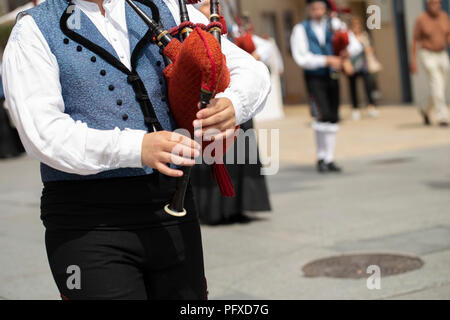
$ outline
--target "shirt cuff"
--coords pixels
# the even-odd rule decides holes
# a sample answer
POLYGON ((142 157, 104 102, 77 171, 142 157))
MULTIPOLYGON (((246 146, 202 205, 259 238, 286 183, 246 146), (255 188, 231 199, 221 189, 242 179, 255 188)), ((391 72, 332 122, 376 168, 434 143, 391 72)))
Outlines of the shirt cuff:
POLYGON ((233 92, 229 87, 225 92, 217 94, 215 98, 228 98, 232 103, 235 111, 236 121, 236 125, 239 125, 245 122, 244 120, 245 116, 243 110, 244 105, 242 101, 238 96, 237 94, 233 92))
POLYGON ((314 70, 320 68, 326 68, 327 66, 327 56, 315 55, 314 56, 314 61, 311 66, 313 67, 310 69, 314 70))
POLYGON ((119 139, 119 168, 142 168, 142 145, 144 137, 148 132, 141 130, 134 130, 126 129, 121 132, 119 139))
POLYGON ((327 58, 324 54, 323 56, 318 56, 317 59, 317 64, 316 68, 323 68, 327 67, 327 58))

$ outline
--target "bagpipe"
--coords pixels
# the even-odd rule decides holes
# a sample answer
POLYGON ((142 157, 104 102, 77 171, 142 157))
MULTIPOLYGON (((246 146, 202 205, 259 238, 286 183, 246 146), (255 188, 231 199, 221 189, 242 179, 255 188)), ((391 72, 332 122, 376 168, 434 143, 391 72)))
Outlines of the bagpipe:
MULTIPOLYGON (((333 47, 334 55, 341 57, 342 63, 342 71, 347 75, 354 75, 354 68, 349 56, 347 49, 350 44, 349 30, 341 25, 337 30, 332 30, 334 34, 332 42, 333 47)), ((334 0, 328 0, 329 6, 331 12, 331 16, 337 17, 341 14, 347 14, 351 13, 351 9, 338 7, 334 0)))
POLYGON ((241 17, 236 11, 235 7, 227 0, 225 2, 230 11, 235 23, 238 27, 238 33, 233 40, 235 45, 250 54, 253 54, 257 49, 254 43, 252 38, 254 31, 253 25, 251 24, 248 16, 241 17))
POLYGON ((256 47, 254 43, 252 38, 252 34, 248 31, 246 31, 239 36, 234 39, 234 43, 240 48, 250 54, 252 54, 256 51, 256 47))
MULTIPOLYGON (((202 0, 178 0, 180 11, 181 25, 170 30, 165 30, 159 22, 150 17, 134 2, 140 0, 125 0, 148 26, 153 35, 153 39, 159 47, 161 54, 165 57, 166 65, 164 73, 167 82, 169 103, 173 117, 178 127, 189 131, 192 138, 194 134, 193 122, 197 119, 199 101, 202 108, 206 108, 217 93, 224 92, 230 83, 230 73, 226 64, 226 59, 221 50, 221 39, 223 27, 219 13, 219 0, 212 0, 210 22, 208 26, 192 23, 189 18, 187 3, 192 4, 200 2, 202 0), (175 37, 179 36, 180 40, 175 37)), ((184 174, 177 182, 177 188, 172 200, 164 209, 167 214, 178 217, 184 217, 187 213, 183 205, 190 178, 192 168, 185 167, 181 169, 184 174)), ((234 190, 231 180, 224 163, 217 160, 212 166, 212 176, 217 182, 222 194, 227 197, 234 197, 234 190)), ((229 146, 229 141, 225 145, 220 145, 224 154, 229 146)), ((203 142, 204 149, 212 142, 203 142)))
POLYGON ((235 37, 234 42, 238 47, 250 54, 253 54, 257 49, 252 38, 254 31, 253 25, 250 22, 248 17, 244 17, 242 18, 236 15, 236 22, 239 28, 239 36, 235 37))
POLYGON ((333 42, 333 50, 335 55, 337 56, 341 56, 342 52, 347 49, 350 43, 349 39, 349 35, 347 31, 345 31, 339 30, 334 33, 333 42))
MULTIPOLYGON (((346 50, 350 43, 348 31, 346 30, 335 30, 333 40, 333 45, 334 53, 336 56, 340 56, 343 51, 346 50)), ((328 0, 330 10, 333 14, 337 15, 341 13, 350 13, 352 9, 346 8, 340 8, 335 1, 336 0, 328 0)))

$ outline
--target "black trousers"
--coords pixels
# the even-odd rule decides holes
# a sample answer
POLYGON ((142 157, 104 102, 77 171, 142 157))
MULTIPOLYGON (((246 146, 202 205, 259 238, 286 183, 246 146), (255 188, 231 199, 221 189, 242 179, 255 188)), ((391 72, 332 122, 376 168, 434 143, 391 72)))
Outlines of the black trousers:
POLYGON ((362 78, 364 85, 365 92, 367 100, 370 105, 374 105, 377 103, 373 97, 373 85, 372 80, 370 74, 366 71, 356 72, 353 76, 348 77, 353 108, 358 110, 359 106, 359 102, 357 88, 357 82, 358 78, 362 78))
POLYGON ((309 95, 311 101, 312 113, 318 122, 339 123, 340 90, 339 81, 328 75, 322 76, 305 74, 305 79, 309 95))
POLYGON ((106 299, 161 300, 207 300, 207 293, 200 228, 191 190, 187 194, 186 201, 187 217, 177 218, 167 215, 163 210, 163 206, 168 203, 175 189, 176 180, 156 174, 144 177, 88 181, 45 183, 42 198, 42 219, 46 228, 46 245, 49 263, 54 278, 63 299, 74 300, 106 299))

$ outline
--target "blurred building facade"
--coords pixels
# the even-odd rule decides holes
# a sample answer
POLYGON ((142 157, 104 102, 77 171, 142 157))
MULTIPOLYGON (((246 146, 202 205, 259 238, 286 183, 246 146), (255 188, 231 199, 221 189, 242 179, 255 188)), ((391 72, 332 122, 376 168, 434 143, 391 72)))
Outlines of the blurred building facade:
MULTIPOLYGON (((383 69, 378 76, 378 81, 383 103, 423 103, 423 99, 427 96, 427 82, 423 71, 417 76, 410 76, 409 71, 409 59, 412 34, 415 20, 425 7, 425 0, 336 0, 341 7, 347 7, 352 9, 352 13, 366 19, 367 15, 366 10, 369 5, 374 4, 379 6, 381 10, 381 29, 369 31, 378 57, 383 65, 383 69)), ((257 34, 267 34, 275 38, 280 48, 286 65, 284 79, 285 103, 290 104, 307 102, 304 86, 302 73, 295 63, 291 55, 289 41, 291 31, 294 25, 304 19, 306 15, 305 10, 306 0, 235 0, 237 6, 241 12, 247 12, 252 19, 257 34)), ((344 78, 342 82, 343 102, 349 102, 347 82, 344 78)), ((450 0, 443 0, 444 9, 448 12, 450 0)), ((446 91, 450 93, 450 82, 446 91)))
MULTIPOLYGON (((336 0, 341 7, 351 8, 352 14, 357 15, 364 19, 367 17, 366 8, 373 3, 381 8, 381 29, 369 31, 378 59, 383 63, 383 69, 378 76, 378 83, 383 103, 423 103, 427 96, 427 79, 422 69, 416 77, 409 74, 409 59, 412 33, 416 18, 425 8, 425 0, 336 0)), ((288 104, 307 103, 302 72, 295 63, 290 52, 290 37, 293 26, 306 17, 306 0, 222 0, 234 3, 234 7, 240 12, 249 14, 255 27, 256 34, 263 35, 269 35, 275 39, 283 56, 285 67, 285 73, 283 77, 284 101, 288 104)), ((0 13, 5 14, 31 1, 29 0, 0 0, 0 13)), ((347 82, 345 78, 342 82, 343 102, 349 102, 347 82)), ((449 11, 450 0, 443 0, 444 10, 449 11)), ((450 102, 450 80, 447 88, 448 98, 450 102)))
POLYGON ((15 9, 20 6, 21 6, 32 0, 0 0, 0 12, 3 14, 11 11, 15 9))

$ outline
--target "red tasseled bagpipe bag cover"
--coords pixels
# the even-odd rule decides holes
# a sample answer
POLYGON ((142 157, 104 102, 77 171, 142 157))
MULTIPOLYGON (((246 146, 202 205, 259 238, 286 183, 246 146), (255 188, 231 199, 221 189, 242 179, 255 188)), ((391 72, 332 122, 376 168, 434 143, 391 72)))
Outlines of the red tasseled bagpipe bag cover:
POLYGON ((349 36, 347 31, 338 31, 334 34, 333 41, 334 54, 339 56, 343 50, 344 50, 348 47, 349 43, 349 36))
POLYGON ((236 37, 234 41, 235 45, 242 49, 248 53, 251 54, 255 52, 256 51, 256 47, 254 43, 252 38, 252 34, 249 32, 247 32, 242 35, 243 36, 237 37, 236 37))
MULTIPOLYGON (((174 38, 165 49, 164 53, 172 62, 164 71, 168 86, 168 93, 170 106, 175 122, 179 128, 187 129, 193 137, 194 131, 193 122, 197 117, 201 88, 210 92, 219 93, 224 92, 230 83, 230 73, 226 64, 226 58, 223 54, 219 42, 209 33, 196 26, 196 28, 183 43, 174 38)), ((229 197, 234 196, 234 189, 230 178, 225 166, 223 163, 214 163, 212 169, 213 176, 216 180, 223 195, 229 197)), ((224 144, 223 154, 226 154, 226 146, 230 147, 230 141, 224 144)), ((203 142, 203 149, 207 147, 212 142, 203 142)))
MULTIPOLYGON (((335 32, 333 39, 333 43, 334 53, 335 55, 340 56, 342 51, 346 49, 348 47, 349 43, 349 38, 348 31, 344 31, 343 30, 335 32)), ((334 0, 328 0, 330 7, 331 11, 334 12, 351 12, 351 10, 345 8, 343 9, 338 7, 336 1, 334 0)))

